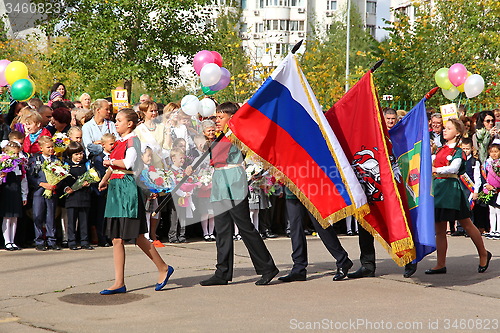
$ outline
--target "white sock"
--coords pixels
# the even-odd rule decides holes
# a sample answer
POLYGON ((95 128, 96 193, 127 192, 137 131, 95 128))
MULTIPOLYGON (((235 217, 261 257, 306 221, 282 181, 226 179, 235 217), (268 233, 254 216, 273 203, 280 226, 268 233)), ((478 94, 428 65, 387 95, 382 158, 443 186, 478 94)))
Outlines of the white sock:
POLYGON ((2 227, 2 231, 6 246, 8 243, 12 243, 11 237, 11 232, 10 230, 11 226, 10 219, 5 217, 3 219, 2 227))

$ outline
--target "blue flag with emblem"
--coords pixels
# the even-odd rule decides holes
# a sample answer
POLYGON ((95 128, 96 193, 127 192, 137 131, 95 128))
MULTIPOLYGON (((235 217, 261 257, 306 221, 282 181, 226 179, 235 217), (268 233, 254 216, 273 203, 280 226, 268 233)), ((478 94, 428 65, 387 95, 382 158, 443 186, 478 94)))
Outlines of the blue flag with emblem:
POLYGON ((397 159, 404 179, 410 214, 411 230, 416 250, 416 257, 415 262, 418 262, 426 256, 436 250, 435 233, 434 208, 434 198, 432 195, 432 166, 429 131, 425 104, 426 98, 424 98, 402 119, 388 132, 393 145, 393 152, 397 159))

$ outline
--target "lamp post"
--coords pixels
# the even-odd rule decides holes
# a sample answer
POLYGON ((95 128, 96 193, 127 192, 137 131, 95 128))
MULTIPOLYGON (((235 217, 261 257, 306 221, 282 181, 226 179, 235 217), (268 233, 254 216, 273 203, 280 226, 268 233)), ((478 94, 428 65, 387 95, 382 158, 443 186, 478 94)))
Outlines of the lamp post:
POLYGON ((346 93, 349 89, 349 66, 350 36, 350 14, 351 0, 347 0, 347 28, 346 33, 347 31, 346 46, 346 59, 345 78, 345 91, 346 93))

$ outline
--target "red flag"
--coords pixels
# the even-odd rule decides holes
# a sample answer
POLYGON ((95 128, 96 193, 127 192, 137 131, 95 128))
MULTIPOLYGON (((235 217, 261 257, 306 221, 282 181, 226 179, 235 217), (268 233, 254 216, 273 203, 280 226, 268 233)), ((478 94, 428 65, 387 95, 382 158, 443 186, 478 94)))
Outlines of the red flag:
POLYGON ((394 156, 374 85, 371 71, 369 71, 326 113, 326 117, 365 191, 371 212, 359 221, 363 227, 371 233, 389 252, 397 264, 401 266, 415 259, 415 249, 410 231, 404 201, 400 194, 404 192, 404 187, 400 188, 402 186, 401 175, 394 156))

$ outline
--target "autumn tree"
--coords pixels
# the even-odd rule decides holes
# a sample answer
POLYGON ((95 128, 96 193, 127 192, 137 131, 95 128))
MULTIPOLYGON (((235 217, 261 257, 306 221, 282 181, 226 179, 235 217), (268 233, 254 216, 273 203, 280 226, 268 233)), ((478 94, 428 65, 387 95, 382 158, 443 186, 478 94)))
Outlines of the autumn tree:
MULTIPOLYGON (((396 99, 417 101, 421 99, 429 89, 435 86, 434 75, 437 70, 443 67, 449 67, 455 63, 463 63, 470 72, 482 75, 486 83, 485 91, 473 100, 479 102, 498 102, 500 92, 497 88, 496 83, 499 79, 500 67, 500 42, 498 35, 500 28, 500 1, 494 0, 480 0, 476 1, 462 0, 449 0, 428 2, 421 1, 412 3, 415 7, 415 20, 411 22, 408 16, 403 13, 396 13, 396 18, 389 28, 390 34, 388 39, 381 43, 379 51, 376 56, 387 60, 376 73, 375 77, 380 94, 392 94, 396 99)), ((429 102, 437 104, 449 103, 440 93, 429 102)))
MULTIPOLYGON (((331 107, 336 101, 342 97, 345 92, 345 80, 346 46, 347 32, 345 19, 347 10, 339 10, 340 14, 333 22, 327 31, 322 34, 323 29, 319 26, 314 27, 314 33, 312 38, 307 40, 306 45, 306 50, 303 55, 300 62, 303 70, 319 102, 325 110, 331 107)), ((365 30, 358 9, 352 4, 350 16, 350 73, 349 82, 351 87, 373 64, 372 57, 367 56, 373 52, 377 45, 376 40, 365 30)))
POLYGON ((120 82, 130 91, 133 82, 143 82, 147 89, 159 91, 168 96, 171 87, 176 84, 180 74, 179 70, 186 58, 191 56, 206 44, 209 39, 207 30, 206 15, 198 9, 207 2, 203 0, 128 0, 112 1, 90 0, 65 0, 60 14, 49 17, 40 24, 50 39, 50 46, 54 51, 47 56, 47 60, 52 68, 61 72, 76 73, 79 77, 79 85, 96 97, 104 97, 120 82))

